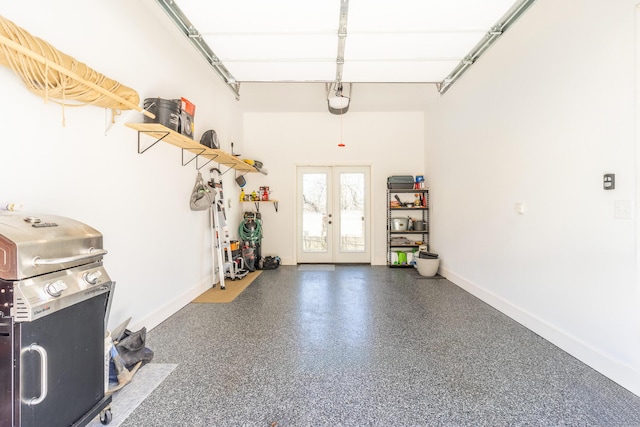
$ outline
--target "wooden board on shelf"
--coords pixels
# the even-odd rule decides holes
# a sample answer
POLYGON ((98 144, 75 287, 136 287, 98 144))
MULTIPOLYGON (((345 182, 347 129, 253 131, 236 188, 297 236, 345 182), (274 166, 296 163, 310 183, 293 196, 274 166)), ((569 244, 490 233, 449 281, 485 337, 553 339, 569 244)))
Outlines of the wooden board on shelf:
POLYGON ((158 123, 126 123, 125 125, 149 136, 186 150, 192 153, 212 160, 213 161, 239 171, 248 173, 257 171, 254 167, 246 163, 237 157, 218 149, 211 149, 190 138, 189 138, 158 123))

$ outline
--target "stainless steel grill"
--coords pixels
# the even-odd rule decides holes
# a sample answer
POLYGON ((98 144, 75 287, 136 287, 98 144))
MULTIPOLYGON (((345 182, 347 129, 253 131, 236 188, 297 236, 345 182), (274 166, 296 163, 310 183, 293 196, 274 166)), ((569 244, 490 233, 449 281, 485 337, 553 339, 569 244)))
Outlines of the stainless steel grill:
POLYGON ((102 234, 90 226, 69 218, 51 215, 23 215, 13 212, 0 212, 0 391, 0 420, 12 420, 11 426, 65 425, 84 425, 110 404, 110 396, 105 397, 104 338, 106 326, 105 321, 114 284, 104 268, 102 260, 105 253, 102 234))

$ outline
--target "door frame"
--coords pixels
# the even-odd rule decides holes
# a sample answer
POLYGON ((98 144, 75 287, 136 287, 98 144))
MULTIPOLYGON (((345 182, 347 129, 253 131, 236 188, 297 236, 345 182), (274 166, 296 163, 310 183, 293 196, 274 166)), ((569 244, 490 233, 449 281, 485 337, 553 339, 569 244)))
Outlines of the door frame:
POLYGON ((371 224, 373 223, 372 212, 372 208, 373 204, 371 199, 372 195, 371 187, 372 183, 372 165, 364 164, 358 165, 296 165, 296 187, 295 191, 296 209, 295 248, 295 254, 296 264, 301 263, 327 263, 331 264, 336 263, 360 263, 373 264, 373 239, 371 233, 371 224), (334 224, 337 226, 332 228, 331 236, 328 236, 328 240, 333 245, 333 249, 324 260, 310 261, 300 259, 302 240, 300 234, 302 229, 301 186, 301 174, 307 169, 310 173, 315 169, 323 171, 330 169, 329 183, 332 187, 332 200, 328 201, 329 205, 335 209, 339 209, 339 192, 333 191, 336 185, 333 182, 341 169, 351 169, 366 169, 365 178, 365 223, 364 227, 366 251, 365 262, 364 259, 355 259, 347 254, 340 255, 338 238, 339 236, 339 223, 335 222, 338 218, 334 213, 334 224))

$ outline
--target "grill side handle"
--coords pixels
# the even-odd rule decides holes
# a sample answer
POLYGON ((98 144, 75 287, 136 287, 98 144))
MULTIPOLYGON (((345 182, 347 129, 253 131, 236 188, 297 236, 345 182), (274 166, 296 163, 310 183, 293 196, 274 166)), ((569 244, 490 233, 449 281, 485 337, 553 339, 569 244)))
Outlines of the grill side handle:
POLYGON ((51 265, 60 264, 79 261, 86 259, 95 258, 95 257, 104 255, 108 253, 107 251, 102 249, 98 250, 90 247, 89 253, 72 256, 68 257, 60 258, 42 259, 36 255, 32 262, 34 266, 47 265, 51 265))
POLYGON ((41 370, 40 375, 40 396, 29 399, 23 399, 21 400, 29 406, 39 405, 46 398, 48 391, 48 355, 46 350, 41 346, 33 342, 29 347, 22 349, 21 354, 27 352, 36 351, 40 356, 40 366, 41 370))

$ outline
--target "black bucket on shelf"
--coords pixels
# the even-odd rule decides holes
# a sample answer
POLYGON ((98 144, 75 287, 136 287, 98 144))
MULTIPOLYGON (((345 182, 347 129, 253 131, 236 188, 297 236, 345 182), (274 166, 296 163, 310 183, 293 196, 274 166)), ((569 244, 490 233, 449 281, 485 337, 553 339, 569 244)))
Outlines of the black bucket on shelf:
POLYGON ((180 103, 175 100, 171 100, 159 98, 148 98, 144 100, 143 108, 156 116, 155 120, 144 115, 144 122, 149 123, 158 123, 168 128, 177 132, 179 131, 181 111, 180 103))

